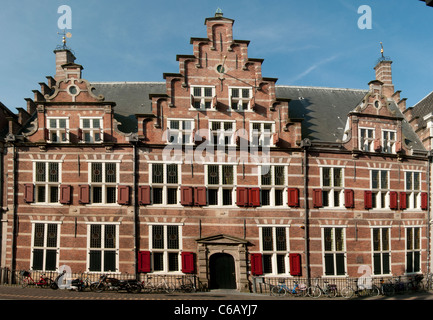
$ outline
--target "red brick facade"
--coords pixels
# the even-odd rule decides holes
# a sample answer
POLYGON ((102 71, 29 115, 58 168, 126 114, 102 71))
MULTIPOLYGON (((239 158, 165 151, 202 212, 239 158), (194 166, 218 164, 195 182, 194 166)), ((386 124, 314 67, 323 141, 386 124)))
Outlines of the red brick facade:
MULTIPOLYGON (((307 132, 334 131, 325 124, 320 130, 309 124, 308 113, 302 119, 296 115, 294 99, 305 105, 314 101, 295 96, 279 95, 277 79, 262 77, 262 60, 248 57, 248 41, 233 40, 233 21, 219 14, 205 21, 207 38, 191 38, 194 55, 178 55, 179 73, 164 73, 165 91, 149 94, 152 109, 136 111, 137 134, 123 133, 114 117, 117 105, 94 93, 91 83, 81 78, 81 66, 74 63, 75 57, 67 50, 56 50, 57 73, 29 102, 28 112, 34 117, 16 141, 7 145, 4 166, 5 175, 3 249, 2 265, 19 269, 52 269, 67 264, 73 271, 116 272, 195 273, 211 287, 228 286, 247 291, 253 275, 274 276, 360 276, 359 266, 369 266, 373 275, 382 276, 427 271, 429 232, 427 226, 429 169, 426 152, 422 145, 415 148, 417 138, 398 108, 389 61, 380 61, 376 69, 376 79, 346 113, 335 113, 343 120, 335 141, 311 139, 307 132), (231 273, 233 278, 222 281, 217 272, 231 273), (229 263, 225 270, 218 269, 220 263, 229 263)), ((326 92, 335 95, 353 93, 342 89, 326 92)), ((324 90, 311 88, 321 94, 324 90)))

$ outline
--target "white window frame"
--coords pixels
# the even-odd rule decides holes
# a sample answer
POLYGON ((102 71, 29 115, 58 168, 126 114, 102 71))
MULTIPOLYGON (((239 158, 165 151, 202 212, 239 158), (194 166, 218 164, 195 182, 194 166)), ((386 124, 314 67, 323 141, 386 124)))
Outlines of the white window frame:
POLYGON ((215 86, 205 85, 191 85, 190 88, 190 95, 194 97, 194 101, 200 101, 200 108, 197 108, 193 105, 194 104, 190 105, 190 110, 199 110, 203 111, 208 110, 215 110, 215 106, 211 105, 213 104, 213 100, 216 94, 216 91, 215 86), (206 96, 205 94, 205 90, 207 89, 211 89, 212 91, 212 96, 206 96), (200 88, 201 92, 200 96, 196 96, 195 93, 195 89, 197 89, 200 88), (209 108, 206 108, 206 104, 209 104, 209 108))
POLYGON ((32 229, 31 236, 31 246, 30 269, 33 270, 34 250, 36 249, 43 250, 43 266, 42 270, 37 271, 46 271, 46 256, 47 250, 56 250, 56 270, 58 270, 59 266, 60 239, 61 230, 61 226, 62 222, 58 221, 41 221, 31 220, 32 229), (57 224, 57 232, 56 247, 48 247, 47 244, 48 228, 48 224, 57 224), (40 224, 44 225, 44 242, 43 246, 36 247, 34 242, 35 238, 35 228, 36 224, 40 224))
POLYGON ((151 268, 153 273, 158 274, 182 274, 182 270, 181 253, 183 249, 183 238, 182 240, 183 223, 149 223, 149 251, 152 252, 151 268), (168 226, 173 226, 178 227, 178 237, 179 247, 176 249, 168 249, 168 226), (164 248, 153 248, 153 228, 156 226, 163 226, 164 248), (154 271, 154 253, 163 253, 163 270, 154 271), (178 266, 176 271, 169 271, 169 253, 178 253, 178 266))
POLYGON ((222 145, 227 146, 236 146, 235 134, 236 132, 236 120, 227 120, 209 119, 209 136, 208 134, 209 140, 209 145, 212 146, 222 145), (220 130, 213 130, 213 123, 219 123, 220 130), (230 123, 232 126, 232 128, 228 130, 225 130, 225 123, 230 123), (214 139, 215 135, 217 138, 217 144, 214 143, 214 139), (228 137, 228 142, 226 145, 226 137, 228 137))
MULTIPOLYGON (((289 258, 290 248, 289 233, 290 225, 286 225, 282 224, 280 225, 268 224, 263 225, 258 225, 259 231, 259 236, 260 252, 263 256, 266 255, 271 255, 271 267, 272 271, 269 273, 264 273, 265 276, 290 276, 290 265, 289 258), (271 228, 272 236, 272 250, 265 250, 264 246, 263 231, 264 228, 271 228), (277 228, 281 228, 285 229, 285 250, 277 250, 277 233, 276 235, 277 228), (278 271, 278 256, 284 256, 284 272, 280 273, 278 271)), ((262 262, 265 263, 265 261, 262 262)))
POLYGON ((422 227, 420 226, 414 225, 410 225, 412 226, 405 226, 405 257, 406 261, 405 265, 405 269, 408 270, 408 265, 407 256, 408 254, 412 254, 412 266, 410 267, 414 268, 414 260, 415 262, 414 256, 417 255, 419 256, 419 270, 414 270, 408 273, 412 274, 421 273, 422 263, 422 227), (409 244, 408 233, 409 229, 412 229, 412 233, 410 236, 412 237, 411 241, 412 245, 412 248, 408 248, 409 244), (416 240, 415 237, 415 229, 417 229, 419 233, 418 241, 417 246, 418 244, 418 249, 415 245, 416 240))
POLYGON ((323 277, 343 277, 347 275, 347 263, 348 265, 347 256, 347 252, 346 233, 347 225, 322 225, 321 228, 322 250, 323 272, 323 277), (344 274, 337 275, 337 254, 343 254, 344 258, 344 274), (330 253, 333 257, 333 265, 334 269, 332 275, 326 273, 326 255, 330 253), (343 242, 342 245, 343 247, 340 251, 336 246, 336 240, 335 233, 336 229, 342 229, 343 242), (331 229, 332 237, 331 249, 326 251, 325 242, 325 229, 331 229))
POLYGON ((81 143, 103 143, 104 139, 104 128, 103 117, 91 117, 83 116, 81 117, 80 118, 80 128, 82 131, 82 139, 81 143), (84 128, 84 120, 89 120, 91 125, 90 128, 84 128), (99 120, 99 127, 94 127, 94 123, 93 120, 99 120), (88 134, 90 139, 86 142, 86 134, 88 134), (97 138, 98 133, 99 135, 99 141, 97 138))
POLYGON ((345 175, 344 166, 320 166, 320 181, 322 190, 323 198, 323 202, 325 202, 325 196, 327 201, 328 205, 323 207, 328 208, 344 208, 345 206, 344 199, 345 175), (335 175, 334 172, 336 168, 341 170, 341 185, 336 187, 334 179, 335 175), (330 185, 325 187, 324 183, 324 169, 330 169, 330 185), (335 205, 336 201, 338 201, 338 205, 335 205), (338 198, 336 198, 336 192, 338 198))
POLYGON ((374 128, 368 127, 359 127, 358 129, 359 145, 359 149, 366 152, 373 152, 374 150, 375 130, 374 128), (367 133, 367 137, 363 137, 362 135, 362 131, 363 129, 367 133), (368 132, 371 131, 372 133, 372 137, 368 137, 368 132))
POLYGON ((406 205, 407 205, 406 209, 413 210, 420 210, 421 208, 421 185, 422 171, 414 170, 406 170, 408 171, 404 171, 405 177, 405 183, 406 201, 406 205), (414 181, 415 174, 419 174, 419 178, 418 180, 419 184, 417 189, 415 188, 414 181), (411 181, 410 186, 408 189, 408 175, 411 175, 411 181))
POLYGON ((104 260, 103 253, 106 251, 115 251, 115 266, 116 270, 111 270, 109 274, 119 273, 119 236, 120 222, 109 221, 105 222, 86 222, 87 226, 87 241, 86 245, 87 253, 86 265, 86 269, 90 273, 99 273, 103 272, 105 273, 109 271, 104 271, 104 260), (115 243, 115 248, 105 248, 105 227, 108 225, 114 225, 115 227, 116 238, 115 243), (101 248, 91 248, 91 225, 101 225, 101 248), (90 251, 101 251, 101 270, 97 271, 90 271, 90 251))
POLYGON ((287 166, 282 164, 262 164, 259 168, 258 184, 261 190, 261 206, 266 207, 274 207, 278 208, 283 207, 287 207, 288 197, 287 193, 288 185, 287 166), (283 167, 283 184, 279 185, 276 185, 275 182, 276 167, 283 167), (266 167, 269 167, 270 173, 270 184, 263 184, 262 178, 265 173, 266 167), (282 191, 282 204, 277 206, 276 202, 276 194, 277 190, 282 191), (264 199, 263 190, 269 190, 269 204, 264 204, 263 197, 264 199))
POLYGON ((381 275, 392 275, 392 251, 391 244, 392 246, 391 235, 391 226, 375 226, 371 228, 371 246, 372 250, 371 251, 372 271, 372 275, 378 276, 381 275), (379 237, 380 245, 380 250, 374 250, 374 230, 376 229, 380 231, 379 237), (376 273, 375 267, 374 254, 376 253, 381 255, 381 263, 380 268, 381 268, 380 272, 376 273), (383 250, 383 232, 384 228, 388 230, 388 250, 383 250), (384 253, 388 255, 389 265, 388 264, 389 273, 384 273, 384 266, 383 257, 384 253))
POLYGON ((390 201, 389 197, 390 191, 390 169, 377 168, 379 169, 370 169, 370 188, 372 191, 373 209, 384 210, 390 210, 390 201), (378 188, 373 188, 373 171, 379 171, 378 184, 378 188), (387 188, 382 187, 382 178, 381 180, 382 171, 387 172, 387 188))
POLYGON ((205 183, 207 190, 208 207, 217 207, 215 206, 223 207, 227 207, 234 206, 236 202, 236 194, 235 187, 237 184, 237 165, 232 163, 226 163, 222 164, 214 163, 205 164, 205 183), (223 166, 232 166, 233 170, 233 177, 232 184, 225 184, 223 180, 223 166), (218 166, 218 184, 213 184, 209 183, 209 166, 218 166), (209 194, 211 189, 213 190, 217 190, 217 204, 210 204, 209 201, 210 199, 209 194), (231 190, 231 204, 224 204, 224 200, 223 198, 224 194, 224 190, 231 190))
POLYGON ((194 137, 195 123, 194 119, 173 118, 169 118, 167 121, 167 128, 168 132, 167 137, 167 144, 183 145, 188 144, 190 145, 194 143, 194 137), (179 129, 175 129, 171 128, 172 122, 179 122, 179 129), (185 130, 184 126, 186 122, 190 123, 190 128, 185 130), (190 138, 184 138, 188 136, 190 138))
POLYGON ((90 186, 90 205, 118 205, 117 201, 118 191, 118 187, 120 179, 120 160, 89 160, 88 165, 88 182, 90 186), (92 177, 93 173, 92 168, 92 164, 102 164, 101 174, 102 176, 101 182, 96 182, 92 181, 92 177), (116 168, 115 182, 106 182, 106 176, 107 164, 114 164, 116 168), (95 187, 101 187, 101 202, 94 202, 94 197, 95 187), (108 196, 107 188, 111 188, 113 187, 115 188, 114 197, 114 202, 107 202, 108 196))
POLYGON ((149 162, 149 184, 152 188, 151 189, 151 201, 152 205, 157 206, 180 206, 180 187, 182 183, 181 178, 182 174, 181 169, 182 167, 180 163, 173 162, 169 163, 163 162, 149 162), (177 165, 177 183, 169 183, 167 176, 167 165, 177 165), (163 166, 162 178, 162 182, 153 182, 153 170, 154 170, 153 166, 159 164, 163 166), (161 203, 154 203, 154 193, 155 188, 162 188, 162 196, 161 203), (176 203, 169 203, 168 194, 168 189, 176 189, 176 203))
POLYGON ((229 110, 240 112, 249 111, 251 111, 251 106, 250 102, 253 96, 253 88, 251 87, 240 87, 230 86, 228 87, 229 91, 229 110), (233 97, 233 93, 234 89, 239 91, 239 96, 237 97, 233 97), (244 90, 248 90, 248 97, 244 97, 243 92, 244 90), (246 104, 246 108, 243 107, 244 104, 246 104))
POLYGON ((250 133, 249 131, 250 139, 250 144, 253 146, 269 147, 274 146, 273 141, 273 134, 276 133, 275 125, 275 121, 251 121, 249 122, 250 128, 250 133), (254 130, 253 128, 254 124, 260 124, 260 131, 254 130), (270 124, 271 126, 271 130, 269 131, 264 129, 264 124, 270 124), (266 145, 264 141, 268 139, 269 139, 269 145, 266 145), (257 136, 258 144, 255 143, 255 136, 257 136))
POLYGON ((40 204, 47 205, 60 204, 60 196, 59 187, 62 182, 62 161, 56 160, 38 160, 33 162, 33 182, 35 187, 34 198, 34 204, 40 204), (50 173, 50 163, 54 163, 58 165, 57 180, 59 181, 49 181, 50 173), (37 170, 38 164, 43 164, 45 172, 45 181, 37 181, 37 170), (57 201, 51 201, 51 190, 54 186, 57 190, 57 201), (43 197, 45 201, 39 201, 40 186, 45 188, 44 193, 45 193, 43 197))
POLYGON ((49 138, 48 142, 53 143, 69 143, 70 139, 69 138, 69 117, 54 117, 50 116, 46 118, 48 131, 49 131, 49 138), (65 125, 63 128, 60 124, 60 120, 64 120, 65 121, 65 125), (52 126, 52 121, 56 122, 55 126, 52 126), (58 137, 54 140, 53 137, 58 137))
POLYGON ((385 153, 396 153, 396 146, 397 136, 397 132, 396 130, 382 129, 381 136, 382 148, 382 152, 385 153), (390 139, 389 136, 392 133, 394 135, 394 139, 390 139), (384 136, 387 135, 387 137, 384 136))

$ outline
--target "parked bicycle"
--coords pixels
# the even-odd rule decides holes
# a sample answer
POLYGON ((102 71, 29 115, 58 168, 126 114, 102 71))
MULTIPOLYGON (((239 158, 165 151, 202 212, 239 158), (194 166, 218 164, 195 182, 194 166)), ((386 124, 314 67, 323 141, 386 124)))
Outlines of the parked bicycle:
POLYGON ((324 281, 325 284, 323 288, 319 285, 318 280, 316 280, 316 284, 313 286, 308 288, 308 295, 313 298, 319 298, 322 294, 330 298, 335 297, 337 297, 338 293, 337 286, 334 284, 329 284, 328 281, 324 281))
POLYGON ((355 283, 356 288, 354 288, 350 285, 346 287, 341 290, 341 296, 347 299, 349 299, 355 296, 356 295, 359 297, 377 296, 381 293, 378 287, 374 285, 369 286, 369 285, 362 284, 358 284, 358 280, 354 280, 353 282, 355 283))
POLYGON ((306 296, 307 294, 307 288, 305 284, 301 284, 301 285, 296 281, 294 281, 294 285, 293 288, 289 288, 285 283, 285 280, 281 280, 279 285, 273 286, 271 290, 271 295, 277 296, 282 297, 280 296, 285 296, 288 294, 290 294, 294 296, 306 296))
POLYGON ((407 282, 407 287, 408 291, 417 292, 424 291, 424 285, 422 281, 424 277, 422 274, 418 274, 420 275, 416 275, 410 278, 408 284, 407 282))
POLYGON ((53 282, 52 278, 46 277, 44 273, 40 275, 40 280, 36 281, 32 278, 31 273, 28 271, 24 270, 20 273, 22 278, 21 281, 22 287, 24 288, 30 285, 34 285, 38 287, 45 288, 49 288, 53 282))
POLYGON ((395 289, 391 279, 388 279, 388 282, 384 282, 386 281, 382 278, 380 281, 381 284, 379 289, 381 294, 385 296, 393 296, 395 293, 395 289))
POLYGON ((175 289, 177 289, 183 292, 189 293, 194 292, 196 291, 196 287, 194 283, 191 278, 179 277, 177 279, 180 283, 178 287, 175 289))
POLYGON ((156 285, 156 291, 159 292, 172 293, 175 291, 175 287, 172 283, 168 283, 166 280, 166 276, 162 276, 162 280, 156 285))

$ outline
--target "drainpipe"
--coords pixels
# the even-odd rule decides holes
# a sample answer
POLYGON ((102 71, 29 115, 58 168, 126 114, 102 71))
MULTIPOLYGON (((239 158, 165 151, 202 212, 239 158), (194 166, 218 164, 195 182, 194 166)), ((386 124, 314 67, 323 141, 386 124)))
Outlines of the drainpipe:
POLYGON ((430 244, 431 238, 431 229, 430 231, 431 225, 430 217, 431 213, 431 201, 430 203, 431 197, 431 175, 432 155, 433 157, 432 151, 429 151, 428 157, 427 176, 426 178, 427 182, 428 205, 427 208, 427 261, 427 274, 430 274, 430 267, 431 251, 430 253, 431 247, 431 242, 430 244))
POLYGON ((310 280, 310 273, 309 250, 309 218, 308 195, 308 149, 311 145, 311 141, 306 138, 301 141, 301 149, 302 147, 304 152, 303 167, 304 188, 303 192, 304 202, 304 226, 305 256, 306 278, 308 287, 311 285, 310 280))
POLYGON ((138 217, 139 213, 138 203, 137 194, 138 196, 137 177, 137 141, 132 141, 133 153, 133 184, 132 188, 133 202, 134 226, 134 254, 135 274, 138 279, 138 258, 139 238, 139 221, 138 217))

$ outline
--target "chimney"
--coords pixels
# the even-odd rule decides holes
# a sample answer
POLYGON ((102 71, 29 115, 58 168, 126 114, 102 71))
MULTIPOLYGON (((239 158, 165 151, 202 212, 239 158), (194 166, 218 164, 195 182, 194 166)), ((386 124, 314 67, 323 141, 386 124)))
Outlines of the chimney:
POLYGON ((387 97, 387 98, 391 98, 394 94, 394 86, 392 80, 392 71, 391 67, 392 61, 391 61, 384 59, 380 59, 380 60, 375 67, 376 75, 376 80, 382 81, 383 85, 383 95, 387 97))
POLYGON ((55 80, 58 81, 63 79, 66 78, 66 75, 62 65, 69 63, 74 63, 75 59, 76 59, 72 52, 70 50, 66 49, 62 49, 58 50, 54 50, 54 52, 56 56, 56 69, 55 80))

